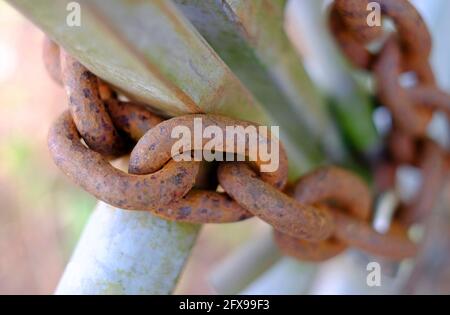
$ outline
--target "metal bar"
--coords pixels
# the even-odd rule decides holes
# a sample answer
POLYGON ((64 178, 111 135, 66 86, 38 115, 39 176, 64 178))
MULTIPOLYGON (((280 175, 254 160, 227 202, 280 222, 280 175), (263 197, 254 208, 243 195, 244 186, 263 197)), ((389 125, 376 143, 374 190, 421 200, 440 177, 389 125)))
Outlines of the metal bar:
POLYGON ((56 294, 167 294, 171 293, 189 252, 196 238, 200 226, 171 222, 159 219, 146 212, 136 211, 127 211, 115 208, 104 203, 99 202, 85 227, 81 237, 56 290, 56 294))
MULTIPOLYGON (((67 7, 69 0, 54 1, 48 0, 8 0, 11 4, 23 13, 67 51, 105 81, 109 82, 134 99, 149 104, 154 109, 166 115, 177 115, 195 112, 213 112, 268 125, 275 123, 273 117, 257 100, 170 1, 123 0, 99 1, 79 1, 81 17, 79 26, 70 26, 66 20, 71 11, 67 7)), ((83 294, 88 293, 166 293, 171 292, 197 234, 197 227, 167 222, 146 213, 139 213, 109 208, 101 204, 93 214, 58 288, 57 293, 83 294), (153 244, 153 254, 145 255, 137 249, 144 249, 147 244, 153 244), (115 240, 113 236, 123 230, 115 240), (170 263, 170 270, 164 269, 170 263), (90 248, 100 249, 93 252, 90 248)), ((309 135, 281 125, 281 135, 291 160, 291 174, 295 175, 313 166, 322 157, 320 152, 313 154, 293 140, 301 136, 308 140, 309 135)))
POLYGON ((276 121, 291 129, 293 134, 303 135, 306 131, 312 138, 296 137, 294 141, 304 147, 309 148, 311 143, 319 143, 324 151, 336 160, 342 160, 345 155, 345 150, 336 128, 326 107, 325 99, 321 96, 304 69, 300 59, 291 45, 283 29, 285 0, 263 0, 257 1, 227 0, 223 1, 219 0, 206 1, 196 0, 173 0, 180 9, 244 84, 253 94, 276 121))

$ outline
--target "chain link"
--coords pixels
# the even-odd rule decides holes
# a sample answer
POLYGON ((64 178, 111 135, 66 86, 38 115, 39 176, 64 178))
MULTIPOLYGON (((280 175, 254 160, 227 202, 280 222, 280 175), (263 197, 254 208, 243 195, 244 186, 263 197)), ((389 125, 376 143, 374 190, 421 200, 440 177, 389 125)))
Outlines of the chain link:
MULTIPOLYGON (((369 188, 359 177, 346 170, 333 166, 319 168, 303 176, 293 185, 286 187, 288 164, 286 153, 280 143, 280 167, 273 173, 259 173, 254 170, 264 162, 260 160, 250 162, 221 162, 216 176, 223 191, 197 189, 195 185, 200 163, 195 161, 173 161, 171 151, 175 140, 171 138, 172 129, 181 125, 193 131, 195 119, 202 119, 203 127, 216 126, 225 132, 226 126, 257 126, 252 123, 217 115, 205 114, 192 114, 164 120, 148 111, 143 104, 120 101, 113 89, 48 39, 44 42, 44 62, 51 77, 66 88, 69 107, 52 126, 49 135, 49 147, 56 164, 74 181, 97 198, 117 207, 133 210, 146 210, 166 219, 194 223, 216 223, 233 222, 256 216, 273 226, 275 240, 283 252, 303 260, 322 261, 335 256, 351 246, 369 253, 399 260, 416 254, 418 246, 407 237, 408 225, 424 217, 431 209, 442 180, 448 169, 448 154, 425 135, 434 110, 439 110, 449 115, 449 96, 438 89, 427 60, 431 50, 431 38, 419 14, 407 1, 376 1, 381 5, 382 13, 392 19, 397 33, 386 35, 382 27, 369 27, 366 22, 368 1, 336 0, 330 8, 330 28, 342 50, 357 67, 373 71, 377 84, 377 97, 392 112, 394 127, 388 140, 390 155, 380 161, 376 168, 375 176, 383 189, 393 185, 395 168, 402 163, 414 164, 421 168, 424 178, 420 192, 412 203, 401 205, 398 215, 387 233, 379 233, 371 227, 371 218, 373 202, 369 188), (131 152, 128 173, 116 169, 109 163, 109 159, 131 152), (418 82, 414 88, 404 88, 398 80, 404 71, 414 71, 418 82), (366 47, 368 43, 384 38, 383 47, 378 53, 372 53, 366 47)), ((244 137, 240 141, 246 145, 225 149, 223 154, 231 153, 249 157, 249 140, 244 137)), ((258 139, 267 143, 275 140, 269 135, 258 134, 258 139)), ((193 151, 202 151, 207 141, 203 140, 193 151)))
POLYGON ((431 210, 444 180, 448 174, 449 153, 427 136, 432 115, 438 110, 450 117, 450 96, 438 88, 428 60, 431 52, 431 37, 423 20, 412 4, 404 0, 375 0, 380 6, 382 15, 392 20, 395 26, 395 33, 390 33, 384 30, 382 26, 370 27, 367 22, 367 1, 335 0, 331 6, 329 22, 330 29, 343 52, 356 67, 373 72, 377 88, 377 99, 390 110, 393 120, 393 127, 387 141, 387 156, 376 165, 379 187, 385 189, 394 185, 395 169, 402 164, 409 164, 418 167, 422 173, 422 184, 416 196, 409 202, 400 206, 397 212, 397 221, 395 225, 403 224, 407 226, 425 219, 431 210), (406 87, 401 84, 401 75, 408 72, 415 76, 414 86, 406 87), (366 48, 369 42, 381 42, 381 49, 374 54, 366 48))

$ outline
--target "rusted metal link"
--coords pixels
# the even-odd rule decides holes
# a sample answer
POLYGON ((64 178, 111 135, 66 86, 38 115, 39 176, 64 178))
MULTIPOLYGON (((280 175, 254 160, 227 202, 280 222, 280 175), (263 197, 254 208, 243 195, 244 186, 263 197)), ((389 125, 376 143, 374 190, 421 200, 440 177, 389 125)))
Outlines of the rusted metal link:
POLYGON ((125 133, 129 137, 136 142, 149 130, 164 121, 161 117, 157 116, 146 109, 143 104, 132 102, 125 102, 112 98, 104 102, 106 109, 115 127, 119 130, 125 133))
MULTIPOLYGON (((137 210, 149 210, 155 214, 166 219, 194 223, 221 223, 238 221, 253 216, 226 195, 211 191, 197 190, 188 191, 194 185, 199 163, 195 162, 177 164, 172 161, 152 172, 143 176, 129 175, 113 168, 106 159, 84 147, 79 141, 78 134, 71 124, 75 123, 66 114, 56 123, 49 137, 49 143, 57 165, 81 186, 99 199, 121 208, 137 210), (84 154, 75 155, 75 153, 83 150, 84 154), (85 172, 78 172, 76 168, 81 168, 85 172), (67 137, 71 141, 62 141, 67 137), (68 164, 69 157, 73 160, 68 164)), ((119 101, 116 94, 107 83, 96 77, 74 59, 63 52, 64 83, 68 85, 69 106, 72 111, 72 117, 79 125, 75 128, 84 131, 84 139, 88 145, 103 154, 119 154, 123 152, 122 144, 125 140, 121 135, 119 139, 117 130, 136 142, 151 128, 163 122, 161 118, 148 111, 143 104, 119 101), (121 147, 116 147, 118 139, 121 147)), ((47 39, 44 44, 44 58, 50 75, 62 84, 59 46, 47 39)))
MULTIPOLYGON (((44 58, 48 71, 55 81, 64 84, 69 98, 69 111, 64 112, 51 128, 48 141, 51 153, 56 164, 76 183, 99 199, 123 209, 146 210, 165 219, 193 223, 223 223, 243 220, 255 215, 273 226, 276 240, 283 252, 303 260, 322 261, 335 256, 352 246, 375 255, 398 259, 414 256, 417 250, 416 245, 409 240, 404 224, 423 216, 431 207, 449 160, 435 144, 424 140, 433 111, 440 110, 449 113, 449 96, 437 89, 428 60, 431 48, 431 39, 424 23, 414 7, 404 0, 377 0, 384 15, 391 18, 396 26, 396 36, 389 36, 378 55, 370 53, 366 45, 386 35, 382 27, 369 27, 366 21, 368 0, 336 0, 330 10, 330 27, 344 53, 359 67, 373 70, 378 84, 378 97, 391 111, 394 122, 393 134, 389 138, 393 160, 387 164, 395 171, 396 163, 413 163, 424 142, 424 152, 419 164, 424 173, 423 188, 412 204, 404 205, 387 234, 377 233, 369 223, 372 201, 369 189, 360 178, 344 170, 334 167, 321 168, 303 176, 290 190, 292 197, 283 192, 287 181, 287 156, 279 140, 263 133, 252 123, 217 115, 195 114, 164 120, 148 111, 143 104, 119 101, 114 90, 48 39, 44 44, 44 58), (207 126, 223 132, 216 135, 214 149, 223 154, 233 154, 240 162, 222 162, 218 169, 218 181, 226 193, 193 188, 201 165, 198 161, 175 161, 174 157, 197 155, 209 148, 211 138, 203 135, 207 126), (279 166, 275 172, 257 172, 270 161, 255 152, 261 144, 267 149, 279 149, 279 166), (128 152, 131 142, 137 142, 130 156, 128 174, 112 167, 107 158, 128 152), (405 70, 413 70, 419 80, 414 89, 402 87, 398 79, 405 70), (188 141, 173 152, 174 145, 181 140, 172 135, 176 127, 190 132, 188 141), (255 139, 251 139, 248 129, 259 134, 255 139), (226 130, 234 126, 234 133, 230 135, 226 130), (196 124, 200 120, 201 130, 196 124)), ((388 177, 386 185, 390 185, 393 179, 388 177)))
POLYGON ((211 223, 229 223, 244 220, 253 216, 252 214, 243 208, 227 195, 225 194, 212 191, 193 189, 186 196, 167 205, 156 208, 152 210, 154 214, 169 220, 175 220, 181 222, 200 224, 211 223))
MULTIPOLYGON (((282 252, 287 255, 304 261, 319 262, 330 259, 344 252, 348 247, 347 243, 337 240, 332 234, 328 239, 321 241, 309 241, 296 238, 274 229, 274 238, 276 243, 282 252)), ((332 212, 331 206, 323 204, 318 204, 314 207, 327 212, 332 212)))
POLYGON ((371 207, 372 201, 369 189, 365 183, 357 176, 343 169, 336 167, 331 166, 319 168, 301 177, 294 186, 294 198, 300 202, 306 204, 315 205, 313 204, 331 202, 336 208, 336 206, 350 213, 354 216, 364 221, 369 219, 371 212, 371 207))
POLYGON ((315 262, 322 262, 330 259, 344 252, 348 246, 340 241, 336 240, 334 237, 326 241, 317 242, 302 240, 288 236, 288 235, 275 230, 274 235, 275 242, 282 252, 284 254, 302 261, 315 262))
MULTIPOLYGON (((174 145, 179 139, 171 136, 173 129, 180 127, 187 128, 190 132, 191 137, 190 142, 191 146, 189 148, 181 147, 178 153, 183 154, 185 149, 189 151, 202 151, 204 146, 211 140, 205 137, 201 137, 196 144, 195 134, 200 132, 203 136, 203 130, 194 130, 195 121, 201 121, 203 129, 209 126, 214 126, 222 131, 223 139, 219 139, 220 135, 216 135, 216 139, 220 141, 224 150, 242 156, 249 157, 252 149, 256 149, 245 132, 244 129, 250 127, 254 127, 254 131, 258 132, 257 145, 265 144, 269 149, 275 140, 275 146, 279 151, 279 166, 275 172, 262 172, 260 175, 263 180, 279 189, 283 189, 286 183, 288 170, 287 157, 284 149, 281 143, 269 133, 266 135, 261 134, 253 123, 244 121, 240 121, 227 117, 209 114, 192 114, 173 118, 160 123, 157 127, 150 130, 142 137, 131 152, 129 166, 129 172, 135 174, 143 174, 157 170, 172 158, 172 149, 174 145), (239 126, 242 127, 236 136, 225 132, 227 127, 239 126), (232 147, 227 148, 225 143, 233 143, 232 147)), ((258 155, 254 163, 258 168, 267 163, 258 155)))
MULTIPOLYGON (((114 90, 111 89, 110 85, 91 73, 87 74, 88 70, 72 58, 63 52, 63 58, 70 59, 71 65, 66 65, 66 72, 68 72, 68 81, 81 81, 81 84, 72 89, 69 96, 69 107, 72 107, 73 103, 76 102, 74 94, 78 93, 82 89, 84 100, 81 101, 82 104, 81 109, 75 108, 74 121, 80 120, 79 115, 84 114, 89 116, 90 120, 96 121, 100 120, 103 127, 107 130, 112 130, 113 135, 110 141, 114 141, 114 137, 117 132, 111 125, 106 114, 109 114, 114 127, 124 132, 136 142, 152 127, 164 120, 148 111, 143 104, 119 101, 114 90), (73 78, 76 75, 80 75, 81 72, 81 79, 73 78), (98 98, 95 90, 98 90, 98 98), (87 98, 86 95, 92 95, 87 98), (101 101, 104 101, 103 106, 101 101)), ((63 80, 61 71, 60 52, 59 46, 47 37, 44 38, 44 62, 50 76, 62 86, 63 80)), ((91 135, 91 127, 87 127, 85 132, 90 134, 87 139, 95 137, 91 135)), ((89 144, 91 141, 84 139, 89 144)), ((102 149, 98 153, 104 153, 102 149)), ((85 126, 84 122, 80 123, 85 126)))
POLYGON ((346 28, 351 35, 360 43, 366 44, 382 36, 383 31, 381 26, 372 26, 368 27, 367 20, 368 14, 369 12, 367 8, 374 1, 368 0, 336 0, 334 3, 336 13, 338 13, 342 21, 342 26, 346 28))
POLYGON ((376 57, 370 52, 359 42, 352 35, 345 26, 337 9, 335 8, 336 4, 334 2, 331 6, 329 14, 329 25, 330 31, 333 35, 344 54, 356 67, 364 69, 370 69, 376 57))
POLYGON ((426 25, 422 18, 413 5, 408 0, 399 0, 395 1, 389 0, 375 0, 380 4, 382 13, 390 17, 394 21, 399 37, 401 47, 406 64, 412 66, 412 69, 418 69, 413 65, 418 65, 419 69, 422 63, 427 62, 431 52, 432 41, 426 25))
POLYGON ((381 102, 389 108, 393 117, 395 127, 399 128, 410 135, 415 136, 425 136, 428 125, 432 115, 431 111, 414 105, 409 97, 407 92, 400 84, 399 80, 401 72, 400 67, 401 62, 400 57, 400 51, 396 39, 392 36, 385 44, 377 61, 374 66, 374 72, 377 82, 378 96, 381 102))
POLYGON ((117 99, 117 93, 111 88, 109 84, 102 80, 103 79, 98 78, 97 80, 98 82, 98 87, 99 93, 101 100, 106 101, 113 99, 117 99))
MULTIPOLYGON (((322 208, 331 215, 335 211, 347 211, 362 221, 367 221, 370 215, 371 209, 371 198, 370 193, 367 187, 360 178, 346 171, 336 167, 324 167, 309 173, 301 177, 294 186, 293 192, 294 198, 302 204, 310 205, 320 209, 322 208), (329 203, 332 203, 332 208, 329 203)), ((320 261, 329 259, 343 252, 347 247, 346 243, 338 240, 332 235, 329 239, 318 242, 310 242, 296 239, 278 232, 274 236, 281 249, 289 255, 309 261, 320 261)))
POLYGON ((382 234, 378 233, 368 224, 352 218, 352 217, 339 213, 339 210, 328 207, 328 211, 335 213, 336 226, 335 235, 326 241, 316 242, 307 241, 294 238, 278 231, 274 231, 275 240, 279 247, 285 254, 301 260, 319 262, 330 259, 340 254, 347 249, 349 245, 359 249, 370 254, 389 258, 393 260, 401 260, 405 258, 413 257, 417 252, 417 245, 408 240, 405 228, 395 222, 391 224, 391 229, 388 234, 382 234))
MULTIPOLYGON (((151 174, 143 175, 135 175, 127 174, 112 167, 106 159, 99 154, 85 147, 82 143, 71 118, 66 113, 55 123, 49 135, 49 141, 50 151, 57 165, 76 183, 99 199, 119 208, 134 210, 147 210, 165 219, 193 223, 223 223, 239 221, 253 216, 225 194, 203 190, 189 190, 193 187, 198 171, 199 162, 178 162, 170 161, 160 170, 151 174)), ((128 133, 132 139, 137 140, 148 130, 163 120, 145 110, 141 105, 127 102, 121 102, 111 99, 108 103, 108 109, 116 126, 128 133)))
POLYGON ((421 85, 413 87, 407 90, 408 98, 417 106, 422 106, 434 111, 438 110, 443 112, 450 120, 450 94, 446 93, 439 89, 435 86, 425 85, 421 85))
POLYGON ((319 241, 329 237, 333 228, 333 224, 330 215, 321 209, 302 204, 298 202, 259 178, 255 172, 245 163, 234 162, 220 163, 218 173, 219 183, 223 188, 235 201, 254 215, 260 218, 271 225, 277 230, 294 237, 306 240, 319 241))
MULTIPOLYGON (((382 14, 392 19, 395 24, 403 58, 404 64, 404 70, 417 70, 423 68, 423 63, 427 61, 431 51, 431 37, 423 20, 414 7, 407 0, 375 0, 380 6, 382 14)), ((368 12, 367 9, 367 1, 349 0, 336 0, 331 10, 331 17, 336 13, 340 16, 340 22, 336 20, 331 26, 331 30, 335 33, 337 28, 344 29, 350 35, 349 37, 337 36, 338 43, 343 47, 344 53, 351 53, 348 57, 359 65, 365 68, 370 68, 371 53, 363 46, 368 42, 381 37, 382 33, 378 27, 368 26, 367 21, 368 12), (348 44, 344 41, 350 39, 354 41, 351 45, 358 51, 359 56, 365 55, 364 59, 368 62, 366 63, 360 63, 361 57, 357 59, 352 59, 356 54, 350 50, 345 48, 348 44), (354 47, 359 44, 359 48, 354 47), (361 52, 366 49, 365 53, 361 52)))
POLYGON ((399 260, 415 256, 417 252, 417 245, 409 240, 406 228, 402 226, 395 221, 391 223, 390 229, 386 234, 382 234, 375 231, 367 222, 363 222, 348 215, 336 211, 333 216, 336 223, 335 237, 349 245, 376 256, 380 256, 389 258, 393 260, 399 260))
POLYGON ((397 164, 390 159, 385 158, 381 158, 374 166, 374 190, 378 192, 388 191, 395 186, 397 166, 397 164))
POLYGON ((187 194, 194 184, 198 168, 198 162, 179 162, 169 161, 162 169, 148 175, 137 175, 127 174, 115 168, 101 155, 82 145, 80 136, 69 112, 65 111, 51 128, 48 139, 50 152, 57 166, 72 180, 97 198, 117 207, 135 210, 151 210, 179 199, 187 194))
POLYGON ((445 164, 446 164, 444 152, 433 142, 425 139, 425 143, 422 146, 422 150, 418 165, 422 173, 422 182, 418 194, 407 204, 402 206, 398 213, 399 218, 402 223, 408 225, 422 220, 428 216, 432 210, 437 198, 441 190, 443 182, 448 175, 448 171, 445 164))
MULTIPOLYGON (((380 184, 384 187, 388 184, 393 182, 393 175, 398 164, 409 164, 418 165, 423 175, 423 181, 420 191, 412 201, 400 207, 397 216, 402 223, 407 225, 423 220, 432 209, 434 200, 439 191, 442 178, 448 174, 448 167, 446 161, 448 154, 443 152, 436 144, 427 139, 428 126, 434 111, 438 110, 443 112, 450 118, 450 95, 439 90, 428 60, 431 50, 431 37, 424 22, 412 4, 404 0, 377 0, 384 15, 392 19, 396 27, 396 35, 392 35, 385 41, 381 50, 377 55, 372 54, 364 47, 367 42, 364 37, 358 37, 356 33, 365 27, 369 29, 368 25, 363 23, 367 16, 366 1, 344 0, 336 0, 331 8, 330 19, 330 26, 345 54, 356 64, 367 69, 373 70, 378 87, 377 94, 380 101, 390 109, 393 118, 394 126, 388 138, 388 144, 391 160, 387 164, 392 171, 390 176, 380 184), (405 88, 400 83, 400 77, 406 71, 412 71, 417 79, 413 87, 405 88), (416 161, 419 153, 420 159, 416 161)), ((376 38, 375 31, 365 38, 371 39, 376 38)))
POLYGON ((417 146, 416 139, 413 138, 408 134, 398 129, 393 129, 389 135, 387 140, 387 144, 391 158, 397 164, 409 164, 413 163, 416 157, 417 150, 417 146))
POLYGON ((318 261, 329 259, 342 252, 349 245, 370 253, 395 259, 400 259, 414 255, 416 246, 407 238, 406 233, 396 233, 400 230, 396 225, 394 230, 385 235, 378 233, 368 224, 372 200, 367 186, 356 176, 344 170, 334 167, 325 167, 312 172, 300 178, 294 189, 294 196, 299 202, 323 208, 333 219, 335 223, 332 237, 326 241, 310 243, 292 238, 277 232, 275 237, 278 244, 287 254, 307 260, 318 261))
POLYGON ((69 103, 69 108, 78 131, 83 139, 90 148, 95 151, 104 155, 110 155, 115 156, 123 154, 128 150, 125 139, 118 133, 100 97, 97 77, 85 68, 82 64, 72 57, 64 52, 61 52, 61 60, 62 76, 68 97, 69 103))
MULTIPOLYGON (((139 174, 151 172, 165 164, 172 155, 172 148, 179 139, 171 137, 173 129, 181 126, 187 128, 190 132, 192 146, 182 149, 176 153, 182 154, 187 150, 202 151, 209 140, 202 137, 195 147, 195 132, 202 134, 204 129, 196 130, 195 121, 201 120, 202 128, 214 126, 222 130, 223 139, 219 139, 220 135, 216 134, 224 152, 235 153, 248 158, 250 154, 249 147, 258 143, 253 144, 245 133, 246 128, 255 126, 254 132, 258 131, 254 124, 216 115, 193 114, 174 118, 164 121, 144 135, 136 145, 130 156, 129 169, 130 173, 139 174), (228 134, 226 130, 229 126, 242 127, 236 136, 228 134), (240 143, 232 141, 233 145, 228 147, 225 145, 230 139, 242 142, 240 143)), ((240 206, 236 207, 234 203, 226 202, 227 207, 222 207, 217 200, 223 200, 222 206, 225 202, 227 197, 211 192, 207 194, 192 192, 185 198, 177 202, 178 209, 189 209, 189 215, 183 215, 183 221, 200 223, 221 222, 233 221, 243 219, 255 214, 241 203, 237 202, 240 206), (203 201, 201 207, 194 205, 199 199, 203 201), (198 197, 194 201, 190 199, 193 193, 198 197), (215 205, 210 200, 216 200, 215 205), (208 202, 212 206, 205 206, 208 202)), ((270 134, 265 135, 259 134, 257 143, 263 142, 270 148, 273 141, 277 141, 276 145, 279 150, 279 166, 275 172, 261 172, 260 177, 268 183, 263 183, 280 195, 284 196, 278 189, 284 188, 287 178, 287 159, 284 149, 277 139, 272 138, 270 134)), ((179 219, 179 210, 175 216, 170 206, 168 210, 160 209, 160 213, 171 214, 171 218, 179 219)), ((266 162, 258 157, 254 163, 258 168, 266 162)), ((283 219, 274 219, 276 225, 283 225, 283 219)), ((221 173, 219 169, 219 182, 221 173)), ((301 222, 295 224, 302 226, 301 222)), ((272 217, 276 216, 271 211, 272 217)), ((249 169, 251 173, 255 174, 249 169)))
POLYGON ((62 79, 60 59, 60 50, 58 45, 47 37, 45 37, 43 43, 43 57, 44 65, 49 75, 53 80, 55 82, 59 85, 63 85, 62 79))

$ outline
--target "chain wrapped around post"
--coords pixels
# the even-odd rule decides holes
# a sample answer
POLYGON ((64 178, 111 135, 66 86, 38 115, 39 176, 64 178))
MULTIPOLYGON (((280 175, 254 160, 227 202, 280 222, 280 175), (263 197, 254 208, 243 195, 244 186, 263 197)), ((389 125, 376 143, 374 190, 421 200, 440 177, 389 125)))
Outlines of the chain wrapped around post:
MULTIPOLYGON (((259 158, 255 160, 249 159, 252 144, 244 133, 236 135, 243 145, 224 149, 221 154, 231 153, 246 157, 244 162, 220 162, 216 177, 224 191, 198 189, 194 186, 201 162, 175 159, 172 151, 175 141, 171 136, 175 127, 183 126, 194 133, 196 119, 202 119, 203 127, 214 126, 223 131, 229 126, 254 127, 254 123, 211 114, 190 114, 165 120, 153 114, 142 104, 120 101, 115 91, 81 64, 48 39, 44 44, 44 62, 51 77, 66 88, 69 107, 52 126, 49 135, 49 147, 55 162, 71 179, 97 198, 117 207, 132 210, 145 210, 166 219, 194 223, 221 223, 239 221, 256 215, 274 228, 275 240, 284 253, 303 260, 322 261, 338 255, 350 246, 372 254, 399 260, 416 255, 417 245, 408 238, 407 231, 408 225, 424 217, 431 207, 440 182, 448 168, 448 157, 446 152, 425 135, 434 110, 439 110, 449 115, 449 95, 438 90, 430 67, 427 60, 431 50, 431 38, 418 13, 406 0, 379 0, 383 14, 390 17, 396 25, 396 33, 386 36, 382 27, 370 28, 366 22, 368 1, 335 0, 330 9, 330 28, 343 51, 357 67, 372 71, 377 81, 377 95, 381 102, 389 108, 393 117, 394 127, 389 138, 390 160, 386 160, 378 166, 391 174, 400 163, 411 163, 421 168, 424 174, 423 187, 412 203, 402 205, 388 232, 383 234, 375 231, 371 225, 372 199, 368 186, 357 176, 348 171, 332 166, 320 168, 301 177, 290 189, 286 189, 288 162, 283 146, 279 142, 279 168, 272 172, 258 172, 265 161, 259 158), (128 173, 116 169, 109 162, 110 158, 130 153, 128 173), (415 87, 405 88, 399 83, 399 76, 406 71, 414 71, 418 82, 415 87), (366 48, 369 43, 383 40, 383 46, 379 53, 372 53, 366 48)), ((178 157, 205 150, 206 142, 203 138, 192 150, 176 152, 178 157)), ((258 140, 266 144, 276 141, 272 135, 258 133, 258 140)), ((383 178, 384 186, 390 186, 392 175, 383 178)), ((226 143, 226 132, 220 141, 226 143)))

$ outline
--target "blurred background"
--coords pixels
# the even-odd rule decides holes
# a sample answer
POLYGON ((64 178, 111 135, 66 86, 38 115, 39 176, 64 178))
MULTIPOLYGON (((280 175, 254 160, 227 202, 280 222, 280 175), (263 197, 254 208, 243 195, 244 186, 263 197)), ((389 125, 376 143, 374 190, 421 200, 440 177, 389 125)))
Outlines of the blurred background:
MULTIPOLYGON (((45 71, 41 57, 43 33, 6 3, 0 0, 0 294, 52 294, 55 288, 86 221, 95 204, 95 199, 68 181, 54 165, 47 151, 46 138, 50 123, 66 108, 64 91, 51 80, 45 71)), ((179 285, 177 293, 206 294, 215 292, 210 283, 209 272, 245 242, 267 234, 267 227, 258 220, 249 220, 245 222, 222 226, 204 226, 179 285)), ((416 0, 415 3, 424 16, 432 31, 434 38, 439 37, 434 46, 432 62, 441 86, 450 92, 450 66, 448 33, 450 29, 450 6, 447 0, 416 0)), ((323 68, 314 58, 314 51, 309 49, 303 26, 297 22, 305 13, 299 0, 289 2, 287 28, 295 45, 301 52, 308 70, 318 86, 326 86, 328 78, 323 68)), ((321 291, 316 284, 316 293, 326 292, 339 293, 339 280, 330 280, 330 266, 338 266, 329 264, 323 266, 322 275, 326 274, 329 282, 328 291, 321 291), (335 284, 336 290, 331 290, 335 284)), ((337 261, 337 265, 351 267, 346 258, 340 257, 337 261)), ((290 260, 284 260, 284 266, 291 264, 290 260)))
POLYGON ((82 228, 95 202, 91 197, 66 181, 53 164, 46 149, 46 137, 50 123, 64 107, 65 92, 50 80, 44 69, 41 56, 43 33, 7 4, 1 0, 0 5, 0 113, 0 249, 0 293, 52 293, 82 228))

